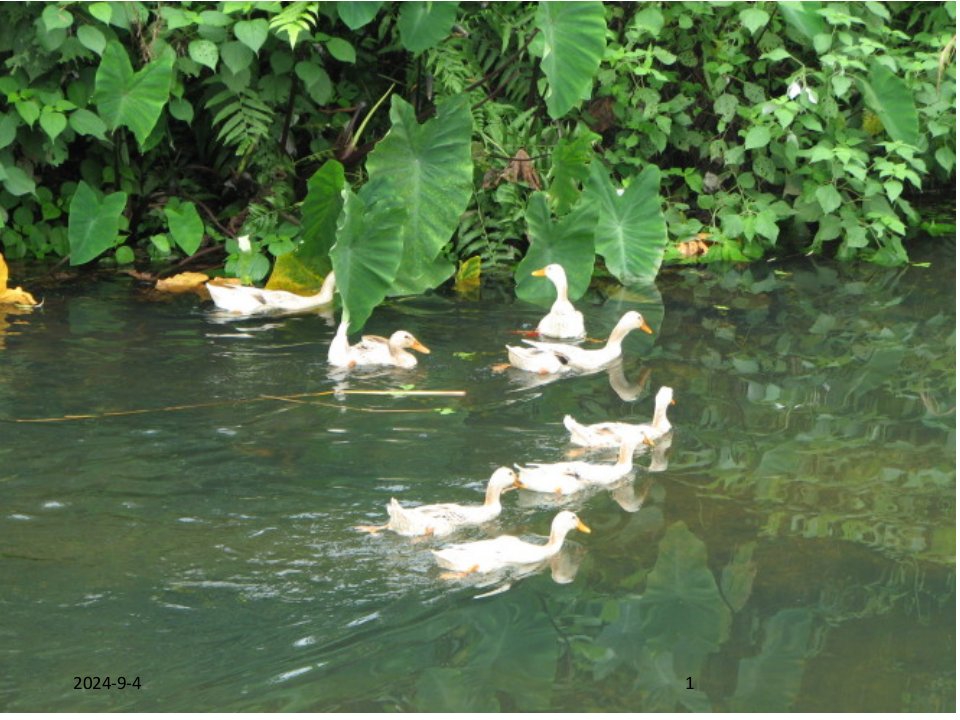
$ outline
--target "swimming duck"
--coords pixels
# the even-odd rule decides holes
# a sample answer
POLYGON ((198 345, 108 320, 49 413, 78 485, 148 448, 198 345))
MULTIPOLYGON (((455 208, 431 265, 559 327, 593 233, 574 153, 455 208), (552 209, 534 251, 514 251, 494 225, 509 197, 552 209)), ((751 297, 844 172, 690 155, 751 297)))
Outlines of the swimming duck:
POLYGON ((525 542, 514 536, 506 535, 491 539, 449 546, 439 550, 432 551, 439 565, 454 572, 445 577, 461 577, 476 572, 484 573, 512 566, 526 566, 542 562, 558 553, 567 534, 574 529, 590 534, 590 530, 572 511, 562 511, 557 514, 552 522, 550 535, 547 543, 542 545, 525 542))
POLYGON ((653 332, 640 313, 635 311, 628 311, 615 326, 603 348, 591 350, 568 344, 523 340, 532 347, 526 348, 507 346, 510 363, 520 369, 540 373, 569 371, 567 370, 588 371, 600 369, 616 361, 622 354, 622 342, 628 333, 635 329, 639 329, 649 334, 653 332))
POLYGON ((561 339, 579 339, 585 337, 584 319, 582 313, 576 310, 568 298, 568 284, 564 269, 560 264, 552 263, 530 274, 537 277, 545 277, 553 283, 557 291, 557 297, 548 314, 540 320, 537 329, 539 335, 561 339))
POLYGON ((633 455, 638 444, 645 441, 644 436, 632 435, 624 438, 615 464, 601 464, 585 461, 568 461, 546 464, 536 463, 518 468, 518 482, 520 487, 531 491, 564 495, 574 494, 592 485, 609 485, 629 474, 633 468, 633 455))
POLYGON ((445 536, 464 526, 480 524, 495 519, 500 513, 502 508, 500 498, 502 492, 518 485, 516 473, 511 468, 501 467, 493 473, 488 482, 485 499, 483 505, 464 505, 453 503, 432 504, 409 508, 402 507, 396 499, 392 497, 387 509, 390 519, 385 525, 375 526, 357 526, 356 529, 375 534, 386 528, 404 536, 445 536))
POLYGON ((349 345, 347 334, 348 320, 342 320, 328 350, 328 363, 336 367, 352 368, 359 366, 392 366, 407 369, 417 366, 417 358, 405 349, 410 348, 429 355, 430 350, 422 344, 409 332, 402 330, 395 331, 389 339, 378 336, 367 335, 362 337, 361 341, 353 346, 349 345))
POLYGON ((248 286, 234 285, 205 284, 215 305, 222 310, 241 315, 251 315, 287 312, 305 311, 329 305, 333 302, 335 287, 335 274, 331 271, 325 279, 318 294, 304 296, 281 290, 271 290, 248 286))
POLYGON ((588 447, 619 447, 625 438, 635 437, 644 438, 650 441, 656 441, 670 431, 672 426, 667 417, 668 405, 675 404, 672 387, 662 386, 655 397, 655 409, 651 423, 634 424, 619 422, 604 422, 587 425, 580 424, 571 415, 566 415, 563 420, 565 426, 571 434, 571 443, 588 447))

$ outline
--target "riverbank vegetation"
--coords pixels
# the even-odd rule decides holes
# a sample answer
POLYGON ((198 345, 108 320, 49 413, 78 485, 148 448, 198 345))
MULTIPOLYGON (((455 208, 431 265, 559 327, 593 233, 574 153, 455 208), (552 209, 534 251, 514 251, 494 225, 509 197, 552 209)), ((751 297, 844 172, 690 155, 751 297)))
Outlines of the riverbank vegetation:
POLYGON ((598 272, 628 283, 653 281, 663 262, 751 261, 793 250, 892 266, 910 260, 904 241, 922 224, 917 201, 942 191, 952 198, 955 179, 955 4, 949 3, 614 3, 244 2, 214 3, 62 2, 5 4, 0 34, 0 249, 7 258, 44 258, 138 266, 162 274, 189 267, 217 267, 244 280, 304 291, 316 288, 332 266, 355 329, 386 296, 420 293, 450 280, 467 285, 481 273, 515 273, 519 297, 537 301, 550 288, 529 278, 530 270, 552 261, 565 264, 575 299, 598 272))

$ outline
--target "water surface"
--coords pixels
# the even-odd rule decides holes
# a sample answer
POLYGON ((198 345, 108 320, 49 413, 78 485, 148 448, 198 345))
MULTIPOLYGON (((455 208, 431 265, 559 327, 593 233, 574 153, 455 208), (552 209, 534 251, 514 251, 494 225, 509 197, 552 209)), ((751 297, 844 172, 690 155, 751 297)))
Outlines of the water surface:
POLYGON ((927 268, 854 268, 810 262, 756 268, 665 271, 655 290, 600 286, 581 302, 590 334, 602 338, 626 309, 641 309, 657 334, 627 338, 625 363, 613 372, 551 382, 495 370, 516 330, 533 327, 544 311, 488 286, 480 299, 435 296, 397 302, 378 309, 365 330, 382 335, 403 326, 433 349, 416 370, 336 376, 323 363, 334 326, 322 315, 223 322, 194 296, 152 303, 126 281, 75 284, 47 292, 45 308, 30 315, 0 314, 0 657, 0 708, 9 711, 341 710, 700 711, 953 711, 955 691, 955 278, 951 246, 927 268), (425 542, 357 533, 356 524, 383 522, 386 502, 480 501, 487 478, 501 464, 561 460, 570 448, 561 419, 647 421, 659 386, 674 387, 673 438, 658 458, 639 456, 636 477, 620 488, 566 501, 508 493, 500 522, 465 534, 467 540, 505 532, 542 538, 558 506, 574 508, 594 533, 571 535, 555 568, 482 588, 439 578, 425 542), (73 690, 76 676, 140 677, 141 689, 73 690), (466 390, 463 398, 348 395, 343 389, 466 390), (92 414, 70 421, 12 422, 92 414))

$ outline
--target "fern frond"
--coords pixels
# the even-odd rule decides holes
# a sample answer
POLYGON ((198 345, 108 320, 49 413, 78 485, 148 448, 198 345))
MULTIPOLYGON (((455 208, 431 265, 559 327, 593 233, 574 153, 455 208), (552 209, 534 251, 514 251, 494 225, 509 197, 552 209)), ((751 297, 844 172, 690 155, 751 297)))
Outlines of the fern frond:
POLYGON ((250 88, 244 88, 239 93, 225 92, 216 93, 204 106, 210 111, 220 105, 210 123, 217 128, 217 138, 227 145, 234 148, 237 156, 246 156, 263 140, 269 137, 274 114, 270 107, 264 104, 250 88))
POLYGON ((277 35, 286 34, 292 50, 295 46, 300 33, 311 31, 317 22, 319 2, 301 2, 291 2, 269 21, 269 26, 277 35))

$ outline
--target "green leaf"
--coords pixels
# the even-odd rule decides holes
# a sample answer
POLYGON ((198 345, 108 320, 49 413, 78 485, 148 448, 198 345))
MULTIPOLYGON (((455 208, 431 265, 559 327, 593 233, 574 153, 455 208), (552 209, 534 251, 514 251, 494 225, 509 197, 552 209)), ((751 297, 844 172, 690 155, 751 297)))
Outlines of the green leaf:
POLYGON ((257 19, 253 20, 242 20, 237 22, 233 27, 233 31, 238 40, 255 53, 257 53, 267 39, 268 33, 268 22, 264 19, 257 19))
POLYGON ((916 147, 919 142, 919 123, 917 110, 912 93, 905 81, 875 60, 872 60, 868 77, 859 81, 865 102, 881 120, 885 129, 891 138, 916 147))
POLYGON ((194 109, 190 102, 182 98, 172 98, 169 102, 169 111, 172 117, 176 119, 190 124, 194 117, 194 109))
POLYGON ((112 20, 112 9, 109 2, 95 2, 87 6, 87 8, 91 15, 105 24, 110 24, 112 20))
POLYGON ((372 21, 377 14, 383 3, 379 1, 373 2, 340 1, 336 3, 337 12, 341 20, 352 30, 356 30, 372 21))
POLYGON ((117 244, 120 215, 125 208, 127 196, 125 192, 116 192, 102 198, 85 181, 80 181, 75 191, 69 207, 68 234, 70 253, 70 265, 75 266, 89 262, 117 244))
POLYGON ((240 42, 233 41, 224 44, 220 46, 220 55, 224 63, 232 73, 237 74, 250 67, 255 55, 246 45, 240 42))
POLYGON ((343 189, 343 206, 337 226, 337 241, 329 253, 344 308, 349 317, 351 331, 355 332, 361 329, 376 306, 383 300, 394 281, 403 255, 401 230, 406 214, 403 204, 379 187, 380 183, 368 182, 357 195, 348 188, 343 189))
POLYGON ((44 9, 41 16, 45 27, 48 32, 59 29, 65 29, 70 27, 73 22, 73 17, 70 12, 54 3, 48 3, 44 9))
POLYGON ((46 107, 41 114, 39 120, 40 126, 52 141, 67 127, 67 118, 63 113, 57 112, 48 112, 46 107))
POLYGON ((170 232, 175 242, 187 256, 194 255, 203 240, 204 224, 193 202, 175 203, 171 202, 164 207, 164 211, 170 232))
POLYGON ((753 126, 748 132, 745 139, 745 148, 749 150, 764 147, 770 143, 771 135, 769 128, 765 126, 753 126))
POLYGON ((392 294, 415 294, 438 284, 443 269, 448 270, 446 277, 453 273, 453 265, 437 263, 439 253, 450 239, 471 196, 473 187, 473 165, 471 151, 472 121, 468 99, 465 95, 438 101, 436 117, 420 125, 411 105, 395 94, 390 109, 391 129, 368 156, 366 167, 371 180, 384 180, 388 185, 383 191, 393 194, 407 210, 407 218, 403 225, 403 262, 392 294))
POLYGON ((302 205, 302 217, 301 242, 295 250, 277 258, 267 287, 271 289, 282 289, 303 294, 317 293, 331 267, 329 256, 330 250, 336 240, 337 224, 343 205, 342 191, 345 186, 344 167, 335 160, 329 160, 308 179, 307 194, 302 205))
POLYGON ((548 82, 545 98, 549 115, 554 119, 560 118, 581 101, 590 98, 593 82, 605 50, 606 20, 602 2, 540 2, 535 17, 535 25, 544 36, 541 68, 548 82))
POLYGON ((610 272, 623 284, 653 283, 661 265, 667 238, 666 222, 661 211, 659 194, 660 176, 657 166, 649 165, 638 175, 634 177, 621 196, 611 182, 605 169, 598 162, 591 166, 587 201, 598 208, 598 221, 595 232, 596 251, 603 257, 610 272))
POLYGON ((356 53, 354 47, 348 42, 340 38, 332 38, 326 42, 327 49, 334 58, 342 62, 351 63, 355 63, 356 59, 356 53))
POLYGON ((125 245, 116 249, 114 255, 116 261, 118 265, 124 265, 133 263, 135 260, 135 255, 133 249, 125 245))
POLYGON ((34 193, 36 188, 35 181, 20 168, 14 165, 4 166, 3 170, 6 176, 3 180, 3 186, 6 191, 12 195, 17 196, 21 196, 34 193))
POLYGON ((16 136, 18 122, 16 116, 11 113, 0 114, 0 149, 7 147, 15 140, 16 136))
POLYGON ((77 37, 81 44, 98 55, 101 55, 106 46, 106 39, 103 33, 96 27, 89 25, 84 25, 77 29, 77 37))
POLYGON ((817 200, 825 214, 829 214, 841 206, 843 202, 843 198, 833 185, 823 185, 818 188, 815 193, 817 200))
POLYGON ((15 108, 25 122, 32 128, 39 117, 40 113, 40 107, 37 102, 30 100, 15 102, 15 108))
POLYGON ((458 2, 427 2, 415 1, 401 3, 399 15, 397 22, 402 46, 413 53, 418 53, 436 45, 448 36, 457 16, 458 2))
MULTIPOLYGON (((939 165, 948 173, 952 172, 955 162, 955 152, 948 147, 942 146, 935 151, 935 158, 939 165)), ((4 143, 0 142, 0 147, 4 147, 4 143)))
POLYGON ((795 30, 810 43, 816 35, 824 33, 826 29, 826 25, 819 12, 822 8, 821 2, 806 2, 793 1, 789 2, 777 2, 778 10, 789 26, 795 30))
POLYGON ((212 71, 216 71, 216 67, 219 59, 219 52, 216 44, 210 40, 198 39, 190 42, 188 46, 188 54, 192 60, 211 69, 212 71))
POLYGON ((662 13, 657 7, 651 6, 645 6, 634 15, 633 24, 636 28, 650 33, 654 37, 658 37, 664 25, 664 18, 662 13))
POLYGON ((558 215, 563 215, 576 203, 580 196, 580 187, 589 175, 589 166, 594 156, 593 145, 600 140, 601 136, 591 131, 582 125, 578 125, 576 131, 571 135, 561 138, 557 143, 552 154, 551 180, 548 192, 554 203, 554 208, 558 215))
POLYGON ((568 279, 570 300, 575 300, 582 296, 588 288, 593 272, 595 254, 593 240, 597 224, 597 209, 593 203, 583 202, 568 214, 556 221, 552 220, 546 193, 536 192, 529 197, 526 215, 527 230, 530 244, 526 254, 517 267, 514 276, 517 284, 516 295, 526 301, 546 305, 553 302, 557 296, 553 284, 543 278, 532 277, 531 273, 551 263, 557 263, 564 267, 568 279))
POLYGON ((749 31, 751 35, 761 28, 767 25, 770 18, 769 14, 763 10, 756 7, 751 7, 744 10, 740 11, 739 15, 741 22, 745 28, 749 31))
POLYGON ((166 103, 173 77, 172 71, 174 60, 174 53, 166 53, 134 73, 125 49, 119 42, 113 41, 107 45, 97 71, 93 99, 97 106, 101 117, 110 129, 114 130, 121 125, 129 128, 134 134, 138 142, 142 147, 155 126, 166 103))

